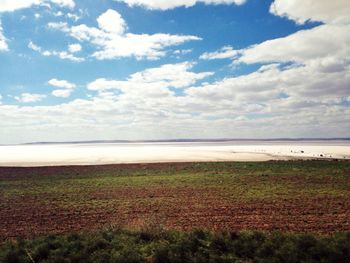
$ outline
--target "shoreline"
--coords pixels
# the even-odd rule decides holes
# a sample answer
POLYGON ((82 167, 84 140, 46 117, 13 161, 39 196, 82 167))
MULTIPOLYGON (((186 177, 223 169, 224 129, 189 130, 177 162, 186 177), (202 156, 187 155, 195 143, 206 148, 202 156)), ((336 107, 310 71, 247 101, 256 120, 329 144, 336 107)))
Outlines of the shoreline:
POLYGON ((8 164, 4 165, 0 164, 0 169, 17 169, 46 168, 90 168, 94 167, 94 168, 114 166, 116 167, 120 166, 141 166, 164 165, 182 165, 186 164, 217 163, 257 163, 280 162, 310 162, 314 161, 337 162, 350 162, 350 159, 324 158, 297 158, 293 157, 289 158, 285 157, 287 158, 272 159, 261 161, 248 160, 244 161, 233 161, 235 160, 219 161, 215 160, 211 161, 188 161, 184 160, 180 161, 165 161, 143 162, 138 162, 100 163, 76 163, 72 164, 66 163, 63 164, 59 163, 51 164, 53 163, 29 164, 31 163, 21 164, 8 164))

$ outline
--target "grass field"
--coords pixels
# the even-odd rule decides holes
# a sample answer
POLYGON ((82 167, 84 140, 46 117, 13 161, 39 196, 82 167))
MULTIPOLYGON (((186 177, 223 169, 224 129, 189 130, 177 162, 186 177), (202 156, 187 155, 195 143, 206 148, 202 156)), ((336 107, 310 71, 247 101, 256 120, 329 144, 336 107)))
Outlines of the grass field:
POLYGON ((255 163, 180 163, 166 164, 133 164, 117 165, 27 168, 0 168, 0 240, 4 240, 20 237, 31 237, 48 234, 58 234, 85 231, 93 231, 110 226, 133 230, 137 230, 146 226, 160 226, 165 229, 184 230, 188 231, 197 228, 219 231, 226 230, 230 231, 253 230, 265 231, 278 230, 285 232, 307 232, 321 234, 350 231, 350 162, 342 161, 278 161, 255 163))
POLYGON ((295 263, 303 262, 314 263, 322 262, 341 263, 350 262, 350 233, 335 234, 331 236, 316 236, 308 234, 288 234, 277 232, 266 233, 258 232, 226 232, 216 233, 200 230, 196 230, 189 232, 144 230, 132 231, 109 229, 92 233, 73 234, 63 235, 52 235, 31 240, 20 240, 0 246, 0 263, 12 263, 16 262, 27 263, 39 262, 44 263, 109 263, 196 263, 206 262, 213 263, 250 263, 254 262, 295 263))

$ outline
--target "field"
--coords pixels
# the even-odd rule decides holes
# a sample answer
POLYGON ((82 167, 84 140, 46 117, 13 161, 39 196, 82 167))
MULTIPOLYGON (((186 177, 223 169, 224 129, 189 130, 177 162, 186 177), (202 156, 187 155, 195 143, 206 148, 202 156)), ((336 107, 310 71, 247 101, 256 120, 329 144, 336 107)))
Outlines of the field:
POLYGON ((132 230, 155 226, 168 229, 189 231, 198 228, 216 231, 230 231, 253 230, 265 231, 278 230, 285 232, 305 232, 319 234, 331 234, 337 232, 350 231, 350 162, 342 161, 276 161, 257 163, 183 163, 161 164, 127 164, 123 165, 17 168, 0 168, 0 241, 21 237, 29 238, 41 235, 88 231, 92 232, 107 227, 115 227, 132 230))

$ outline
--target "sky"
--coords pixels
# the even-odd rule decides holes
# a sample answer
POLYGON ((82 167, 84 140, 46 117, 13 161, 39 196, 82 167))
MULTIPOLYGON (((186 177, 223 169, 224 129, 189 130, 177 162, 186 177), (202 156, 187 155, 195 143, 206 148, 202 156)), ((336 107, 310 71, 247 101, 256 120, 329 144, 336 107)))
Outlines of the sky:
POLYGON ((348 0, 171 0, 0 0, 0 144, 52 141, 110 140, 149 140, 191 138, 321 138, 350 137, 350 4, 348 0))

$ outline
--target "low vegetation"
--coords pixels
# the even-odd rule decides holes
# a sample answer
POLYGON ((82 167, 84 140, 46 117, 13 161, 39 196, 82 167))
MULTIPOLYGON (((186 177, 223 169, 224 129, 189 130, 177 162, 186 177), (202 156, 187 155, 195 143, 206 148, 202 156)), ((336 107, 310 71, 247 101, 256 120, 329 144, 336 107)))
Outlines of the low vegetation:
POLYGON ((214 233, 201 230, 195 230, 191 232, 187 232, 144 230, 135 232, 123 230, 106 230, 98 233, 82 234, 72 234, 60 236, 52 235, 31 240, 19 240, 7 243, 0 247, 0 262, 6 263, 23 262, 55 262, 59 263, 70 262, 82 262, 86 263, 93 262, 156 262, 162 263, 171 262, 305 262, 349 262, 350 256, 350 233, 336 234, 332 236, 318 236, 303 234, 283 234, 279 232, 266 233, 260 232, 243 232, 239 233, 229 232, 214 233))

